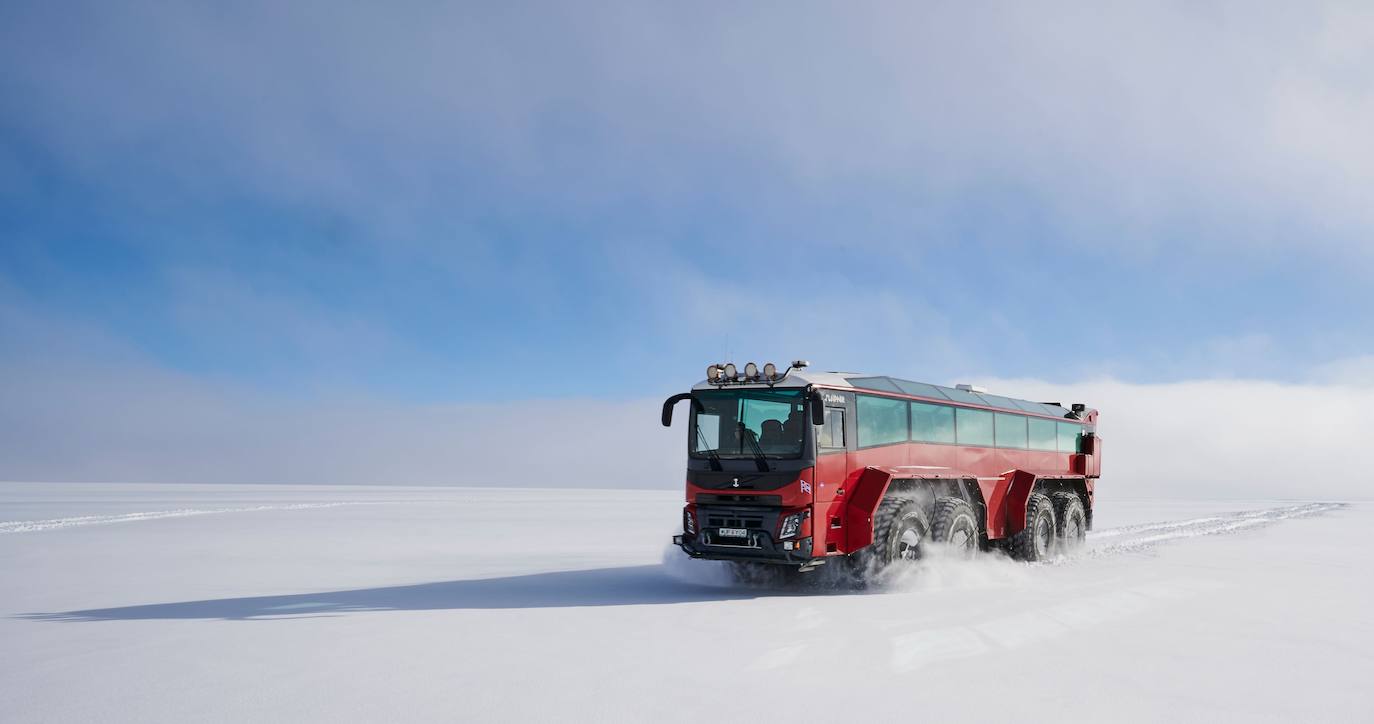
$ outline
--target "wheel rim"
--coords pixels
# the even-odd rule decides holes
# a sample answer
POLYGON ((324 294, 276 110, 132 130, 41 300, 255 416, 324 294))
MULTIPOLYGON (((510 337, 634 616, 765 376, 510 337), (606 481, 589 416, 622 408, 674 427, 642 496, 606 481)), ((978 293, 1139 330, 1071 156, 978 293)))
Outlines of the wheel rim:
POLYGON ((896 559, 901 560, 912 561, 919 558, 919 550, 920 534, 914 529, 909 527, 902 530, 897 543, 897 552, 896 559))
POLYGON ((957 550, 966 551, 972 550, 976 541, 976 536, 972 523, 965 519, 960 519, 954 526, 950 533, 948 543, 957 550))
POLYGON ((1075 516, 1070 518, 1068 522, 1067 539, 1071 541, 1078 541, 1084 537, 1084 529, 1083 521, 1079 518, 1075 516))
POLYGON ((1053 534, 1052 528, 1047 517, 1042 516, 1036 520, 1035 539, 1037 557, 1045 556, 1049 552, 1052 540, 1053 534))

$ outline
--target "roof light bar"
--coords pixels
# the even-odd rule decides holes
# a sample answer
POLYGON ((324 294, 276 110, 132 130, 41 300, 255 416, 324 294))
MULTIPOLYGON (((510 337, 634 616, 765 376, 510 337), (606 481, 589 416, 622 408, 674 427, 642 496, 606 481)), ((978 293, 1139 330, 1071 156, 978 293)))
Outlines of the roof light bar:
POLYGON ((735 364, 729 362, 712 364, 707 367, 707 382, 716 385, 755 383, 765 383, 771 387, 785 379, 792 370, 806 367, 810 364, 804 360, 796 360, 785 370, 779 372, 777 365, 771 362, 766 363, 761 367, 753 362, 745 363, 742 372, 735 364))

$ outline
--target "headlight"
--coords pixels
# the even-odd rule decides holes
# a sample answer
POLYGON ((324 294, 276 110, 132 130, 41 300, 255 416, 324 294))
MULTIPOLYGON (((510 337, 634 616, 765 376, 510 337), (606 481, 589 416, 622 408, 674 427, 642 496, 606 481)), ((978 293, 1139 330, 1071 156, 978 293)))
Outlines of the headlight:
POLYGON ((758 375, 758 368, 756 364, 752 362, 748 362, 745 366, 744 371, 744 375, 747 379, 754 380, 758 375))
POLYGON ((791 514, 783 518, 779 534, 779 539, 786 539, 796 536, 800 531, 802 522, 806 516, 806 512, 800 512, 791 514))
POLYGON ((691 511, 685 510, 684 513, 684 528, 685 532, 692 535, 696 535, 696 526, 694 518, 691 511))

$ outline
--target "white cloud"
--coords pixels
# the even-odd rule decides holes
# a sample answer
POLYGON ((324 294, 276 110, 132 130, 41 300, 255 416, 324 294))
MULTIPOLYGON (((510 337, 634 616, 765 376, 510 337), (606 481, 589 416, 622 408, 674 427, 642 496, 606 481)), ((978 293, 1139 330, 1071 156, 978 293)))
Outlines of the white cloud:
POLYGON ((136 149, 150 166, 160 163, 189 190, 215 194, 237 189, 362 220, 394 242, 467 204, 509 204, 514 213, 533 195, 549 209, 619 208, 629 197, 648 207, 686 205, 724 189, 746 190, 752 214, 785 225, 799 208, 836 203, 852 193, 902 198, 883 213, 926 227, 986 188, 1009 189, 1051 209, 1066 238, 1132 255, 1201 244, 1324 248, 1366 257, 1374 216, 1361 191, 1374 183, 1374 90, 1366 80, 1374 38, 1374 15, 1364 3, 1210 3, 1206 4, 889 4, 728 9, 607 4, 402 12, 246 5, 212 13, 156 7, 87 7, 88 23, 67 24, 56 17, 12 23, 3 78, 23 112, 13 120, 73 167, 104 175, 109 158, 136 149), (1166 231, 1182 221, 1217 233, 1175 241, 1166 231), (453 183, 466 175, 482 178, 480 190, 453 183), (501 201, 472 197, 499 188, 501 201))
MULTIPOLYGON (((437 257, 453 275, 494 276, 509 262, 495 247, 477 249, 480 219, 524 214, 532 195, 550 224, 631 206, 666 238, 716 243, 673 228, 718 197, 739 198, 759 249, 729 250, 740 258, 780 258, 808 238, 846 247, 898 246, 901 264, 919 271, 920 250, 989 187, 1035 198, 1063 230, 1045 244, 1094 244, 1128 255, 1181 254, 1206 243, 1246 249, 1224 263, 1309 252, 1368 257, 1374 214, 1364 191, 1374 185, 1373 11, 1363 3, 1232 4, 907 4, 775 9, 600 4, 433 13, 270 5, 217 11, 93 4, 80 12, 8 9, 0 30, 0 85, 7 126, 86 182, 136 186, 151 172, 140 223, 156 224, 180 194, 219 201, 243 196, 356 220, 391 257, 437 257), (1215 233, 1165 234, 1180 219, 1215 233), (876 213, 872 239, 853 226, 876 213)), ((295 400, 170 373, 96 333, 8 317, 0 305, 2 348, 0 477, 499 483, 510 470, 589 485, 680 479, 682 435, 655 426, 656 402, 527 402, 510 405, 408 405, 322 389, 295 400)), ((1148 386, 1109 382, 1075 387, 1103 410, 1110 483, 1146 494, 1355 493, 1369 457, 1357 435, 1368 426, 1369 361, 1356 359, 1322 367, 1313 385, 1219 380, 1148 386)), ((867 290, 848 277, 824 291, 830 256, 789 286, 748 289, 707 274, 643 274, 687 264, 626 264, 621 276, 643 278, 648 322, 671 329, 709 329, 721 307, 767 319, 734 349, 803 354, 855 368, 894 358, 930 371, 934 357, 962 367, 960 325, 911 289, 867 290), (885 340, 881 350, 859 352, 853 338, 885 340)), ((380 325, 294 298, 182 271, 171 276, 182 323, 300 347, 318 370, 323 357, 400 344, 380 325)), ((1170 355, 1223 360, 1270 355, 1278 335, 1241 334, 1170 355)), ((34 187, 7 144, 0 151, 0 188, 34 187)), ((1023 331, 980 314, 989 338, 1025 343, 1023 331)), ((970 260, 965 287, 977 285, 977 260, 970 260)), ((722 350, 697 350, 696 369, 722 350)))
POLYGON ((1134 384, 1107 379, 1070 385, 1051 385, 1036 381, 990 381, 989 386, 1000 393, 1066 402, 1083 402, 1102 411, 1099 431, 1105 440, 1103 493, 1134 497, 1211 497, 1370 498, 1374 491, 1367 471, 1374 470, 1374 449, 1365 442, 1374 424, 1374 388, 1340 384, 1291 384, 1254 380, 1202 380, 1163 384, 1134 384))
POLYGON ((1314 377, 1317 381, 1360 388, 1374 389, 1374 355, 1364 355, 1355 357, 1339 359, 1318 366, 1314 372, 1314 377))
MULTIPOLYGON (((0 446, 0 480, 89 481, 436 484, 617 487, 672 487, 682 480, 682 427, 666 430, 657 423, 661 400, 612 401, 587 399, 425 404, 380 398, 330 379, 288 389, 267 389, 179 372, 155 363, 129 343, 87 326, 27 311, 20 296, 0 285, 0 446)), ((468 379, 466 385, 486 385, 486 380, 468 379)))
POLYGON ((191 482, 433 484, 612 487, 675 487, 682 479, 682 427, 667 431, 658 424, 658 400, 611 402, 595 400, 524 401, 504 403, 418 405, 339 396, 305 399, 266 395, 228 386, 213 386, 165 371, 97 366, 51 369, 4 365, 0 391, 7 403, 0 412, 0 479, 17 480, 191 482))
MULTIPOLYGON (((341 391, 307 398, 265 394, 222 384, 212 384, 145 364, 108 361, 91 354, 59 363, 19 359, 0 362, 0 479, 320 483, 406 483, 678 488, 686 461, 682 420, 669 430, 658 425, 659 398, 623 401, 547 400, 478 404, 410 404, 357 397, 341 391)), ((1369 498, 1374 449, 1364 443, 1374 424, 1374 388, 1340 384, 1293 384, 1240 380, 1205 380, 1167 384, 1137 384, 1104 380, 1054 386, 1040 381, 991 381, 994 391, 1017 396, 1086 403, 1103 411, 1100 431, 1105 441, 1103 495, 1136 497, 1297 498, 1369 498)))

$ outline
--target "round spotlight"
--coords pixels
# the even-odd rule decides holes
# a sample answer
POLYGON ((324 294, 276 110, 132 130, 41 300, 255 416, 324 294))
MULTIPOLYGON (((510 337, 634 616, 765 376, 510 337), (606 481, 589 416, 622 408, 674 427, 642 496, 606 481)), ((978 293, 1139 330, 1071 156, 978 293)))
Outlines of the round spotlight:
POLYGON ((706 378, 708 382, 715 382, 720 374, 720 369, 718 365, 714 364, 707 367, 707 376, 706 378))
POLYGON ((764 377, 769 380, 773 380, 776 376, 776 367, 772 362, 764 364, 763 373, 764 377))
POLYGON ((746 379, 755 379, 758 375, 758 368, 756 364, 752 362, 748 362, 745 366, 744 371, 744 375, 746 379))
POLYGON ((724 367, 724 372, 726 380, 734 380, 737 376, 737 367, 732 363, 727 363, 724 367))

